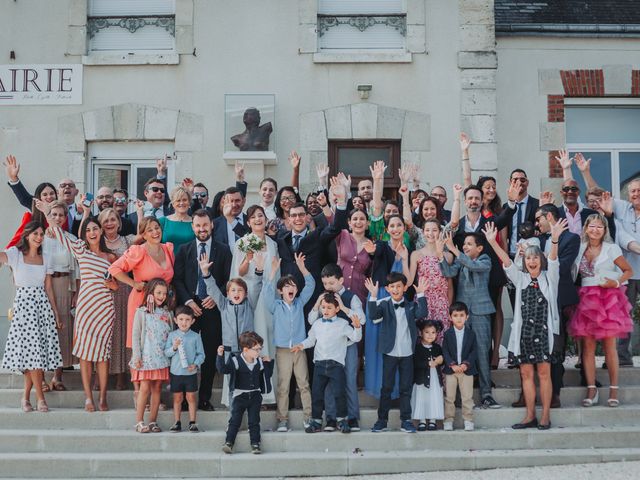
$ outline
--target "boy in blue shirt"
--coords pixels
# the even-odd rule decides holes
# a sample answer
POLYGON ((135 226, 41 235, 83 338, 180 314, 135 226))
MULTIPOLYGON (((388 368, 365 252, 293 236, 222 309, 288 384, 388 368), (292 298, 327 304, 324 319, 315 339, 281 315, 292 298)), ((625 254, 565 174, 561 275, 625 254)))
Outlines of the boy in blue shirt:
POLYGON ((291 348, 299 344, 306 338, 304 308, 305 304, 311 299, 315 288, 315 281, 305 265, 305 255, 296 253, 295 258, 296 264, 304 277, 305 285, 297 298, 298 289, 293 276, 285 275, 279 279, 276 286, 278 294, 277 299, 274 284, 274 277, 280 266, 280 259, 274 257, 272 262, 271 277, 263 286, 263 291, 265 306, 273 318, 274 341, 276 348, 276 364, 278 380, 276 392, 277 416, 278 424, 277 431, 282 432, 288 431, 289 389, 292 373, 295 377, 300 393, 303 409, 305 428, 308 424, 311 414, 311 397, 309 385, 309 378, 306 354, 302 351, 292 352, 291 348))
POLYGON ((165 355, 171 360, 170 371, 170 387, 173 394, 173 406, 175 423, 169 430, 175 433, 181 431, 181 423, 180 419, 182 407, 182 403, 184 399, 183 392, 186 392, 186 397, 189 409, 189 431, 195 433, 199 431, 196 421, 198 383, 197 378, 198 367, 204 362, 205 356, 201 336, 190 329, 195 320, 193 310, 188 306, 178 306, 175 311, 175 322, 179 328, 169 334, 165 346, 165 355))

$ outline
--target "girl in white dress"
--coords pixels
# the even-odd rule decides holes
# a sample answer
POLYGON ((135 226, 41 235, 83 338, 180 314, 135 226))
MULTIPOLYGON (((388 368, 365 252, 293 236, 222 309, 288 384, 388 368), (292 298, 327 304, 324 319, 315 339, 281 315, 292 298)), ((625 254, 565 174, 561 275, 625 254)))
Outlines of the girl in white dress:
POLYGON ((436 342, 438 331, 441 327, 440 322, 428 320, 418 324, 419 332, 419 340, 414 353, 414 383, 411 401, 412 409, 412 418, 419 421, 418 431, 437 430, 436 420, 444 420, 444 404, 442 374, 441 370, 443 362, 442 348, 436 342))
MULTIPOLYGON (((231 278, 240 277, 247 283, 248 291, 248 299, 254 311, 254 331, 264 339, 262 354, 275 359, 275 348, 273 344, 273 324, 272 317, 264 306, 261 296, 262 280, 271 278, 272 259, 279 256, 276 242, 266 235, 267 217, 263 208, 258 205, 253 205, 247 209, 247 222, 252 232, 238 240, 234 248, 231 270, 231 278), (248 235, 254 235, 265 243, 261 251, 243 253, 239 247, 242 241, 246 242, 248 235), (254 258, 255 254, 264 256, 264 271, 262 275, 256 275, 254 258)), ((275 405, 275 392, 273 391, 267 394, 263 394, 263 405, 275 405)), ((274 374, 271 381, 273 385, 277 385, 277 380, 274 367, 274 374)), ((276 282, 280 275, 278 270, 274 278, 276 282)), ((223 389, 223 401, 228 398, 223 389)))

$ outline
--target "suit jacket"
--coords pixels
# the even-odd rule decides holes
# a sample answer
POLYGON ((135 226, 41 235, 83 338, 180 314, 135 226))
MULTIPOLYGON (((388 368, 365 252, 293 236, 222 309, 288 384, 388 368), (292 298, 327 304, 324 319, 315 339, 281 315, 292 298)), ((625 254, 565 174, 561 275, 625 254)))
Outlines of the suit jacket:
MULTIPOLYGON (((616 229, 615 220, 613 215, 606 217, 610 235, 612 240, 615 240, 616 229)), ((583 208, 580 212, 581 221, 581 225, 584 226, 588 217, 593 214, 598 214, 598 212, 594 210, 587 208, 583 208)), ((566 218, 566 213, 563 205, 558 207, 559 213, 559 218, 566 218)))
MULTIPOLYGON (((339 234, 342 229, 347 228, 347 210, 337 209, 332 223, 324 228, 318 228, 308 232, 300 242, 298 253, 303 253, 306 258, 304 263, 316 282, 315 291, 310 303, 317 297, 323 289, 320 275, 324 264, 326 246, 339 234)), ((305 284, 303 276, 297 266, 294 254, 292 232, 286 231, 275 239, 278 246, 278 252, 281 259, 281 275, 293 275, 300 292, 305 284)))
MULTIPOLYGON (((539 199, 536 198, 529 195, 525 211, 525 215, 522 221, 529 221, 535 224, 535 213, 539 207, 539 199)), ((508 232, 508 236, 509 242, 514 232, 512 232, 512 222, 510 221, 507 226, 508 232)), ((508 204, 506 203, 502 206, 506 208, 508 204)))
MULTIPOLYGON (((126 218, 131 222, 134 232, 137 233, 138 227, 138 219, 137 212, 133 212, 129 214, 128 214, 126 218)), ((173 212, 174 214, 173 209, 169 203, 168 207, 165 203, 162 207, 163 213, 164 216, 168 216, 172 214, 173 212)))
POLYGON ((462 252, 454 261, 450 266, 444 258, 440 263, 440 267, 442 274, 446 277, 452 278, 458 276, 456 296, 456 300, 465 303, 469 310, 470 314, 483 315, 487 315, 495 313, 495 308, 488 291, 490 271, 492 267, 491 260, 488 255, 483 253, 474 261, 462 252))
MULTIPOLYGON (((233 249, 235 245, 229 245, 229 241, 227 231, 227 220, 223 215, 213 219, 213 238, 218 242, 228 246, 229 248, 233 249)), ((243 220, 234 227, 234 231, 239 238, 243 236, 250 231, 247 225, 247 216, 242 212, 240 215, 243 220)))
MULTIPOLYGON (((378 339, 377 349, 378 353, 386 354, 392 351, 395 345, 397 322, 394 306, 391 297, 375 301, 371 300, 368 301, 368 314, 374 323, 381 323, 378 339)), ((405 299, 405 313, 411 340, 411 344, 412 352, 415 348, 417 337, 417 331, 416 322, 417 320, 428 316, 428 307, 426 298, 420 295, 415 302, 411 302, 405 299)))
MULTIPOLYGON (((429 389, 431 385, 431 369, 429 366, 429 361, 434 360, 439 356, 442 355, 442 347, 435 342, 430 348, 425 347, 421 342, 418 342, 414 354, 414 383, 418 385, 423 385, 429 389)), ((436 368, 438 385, 443 388, 442 369, 442 365, 438 365, 436 368)))
MULTIPOLYGON (((508 281, 498 257, 491 247, 482 233, 485 225, 489 222, 493 222, 499 231, 511 224, 513 216, 516 212, 516 208, 510 208, 507 203, 506 206, 498 216, 485 217, 484 215, 480 215, 480 219, 478 222, 478 229, 476 230, 482 238, 482 244, 484 248, 481 252, 487 254, 491 260, 491 273, 489 276, 489 285, 494 286, 504 286, 508 281)), ((465 228, 467 224, 467 219, 466 215, 460 219, 460 223, 453 238, 453 242, 460 251, 464 242, 465 232, 465 228)))
MULTIPOLYGON (((572 269, 580 248, 580 237, 568 231, 564 231, 560 236, 558 242, 559 277, 558 290, 558 305, 560 312, 564 306, 575 305, 579 302, 578 293, 572 275, 572 269)), ((549 234, 540 236, 540 241, 541 249, 545 252, 546 242, 550 241, 549 234)))
MULTIPOLYGON (((196 300, 199 267, 198 262, 198 252, 197 239, 181 245, 175 258, 173 283, 176 290, 178 304, 184 304, 189 300, 196 300)), ((211 273, 215 280, 217 285, 221 291, 226 291, 226 283, 229 278, 231 267, 232 257, 230 249, 225 245, 212 240, 209 258, 213 263, 211 273)))
MULTIPOLYGON (((462 364, 467 365, 466 375, 477 375, 477 342, 475 334, 470 327, 465 325, 463 339, 461 356, 462 364)), ((457 346, 455 327, 453 326, 444 333, 442 348, 444 360, 443 369, 443 374, 454 374, 450 366, 458 365, 457 346)))

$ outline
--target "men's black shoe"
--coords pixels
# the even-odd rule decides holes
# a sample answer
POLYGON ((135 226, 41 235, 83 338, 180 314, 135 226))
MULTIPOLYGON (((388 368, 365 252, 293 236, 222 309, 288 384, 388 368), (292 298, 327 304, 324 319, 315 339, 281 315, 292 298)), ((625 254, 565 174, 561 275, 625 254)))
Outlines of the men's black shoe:
POLYGON ((627 368, 634 367, 634 363, 632 362, 620 362, 619 365, 619 367, 623 368, 627 368))
POLYGON ((205 400, 207 401, 203 401, 199 402, 198 407, 199 410, 208 411, 213 411, 215 410, 213 406, 210 402, 211 401, 205 400))
POLYGON ((169 429, 170 432, 175 433, 181 432, 181 423, 182 422, 178 421, 169 429))
POLYGON ((349 419, 348 422, 350 429, 352 432, 356 432, 360 431, 359 423, 357 419, 349 419))
POLYGON ((498 409, 502 407, 491 395, 488 395, 483 398, 482 403, 482 408, 489 409, 498 409))
POLYGON ((328 432, 332 432, 336 430, 337 428, 337 421, 334 419, 328 419, 324 428, 324 431, 328 432))

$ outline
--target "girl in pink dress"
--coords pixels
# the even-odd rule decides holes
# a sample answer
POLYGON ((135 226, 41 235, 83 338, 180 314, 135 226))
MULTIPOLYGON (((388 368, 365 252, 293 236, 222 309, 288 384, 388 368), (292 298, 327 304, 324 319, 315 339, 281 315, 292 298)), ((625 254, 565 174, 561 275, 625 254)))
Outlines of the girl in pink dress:
POLYGON ((426 279, 428 287, 425 291, 428 307, 430 320, 437 320, 443 325, 439 333, 436 340, 438 344, 442 343, 443 334, 450 326, 449 314, 448 310, 453 296, 452 280, 443 276, 440 270, 436 247, 436 241, 439 237, 441 229, 440 222, 436 219, 429 219, 425 221, 422 233, 425 241, 425 245, 411 254, 408 280, 409 284, 413 284, 417 273, 418 279, 426 279))

